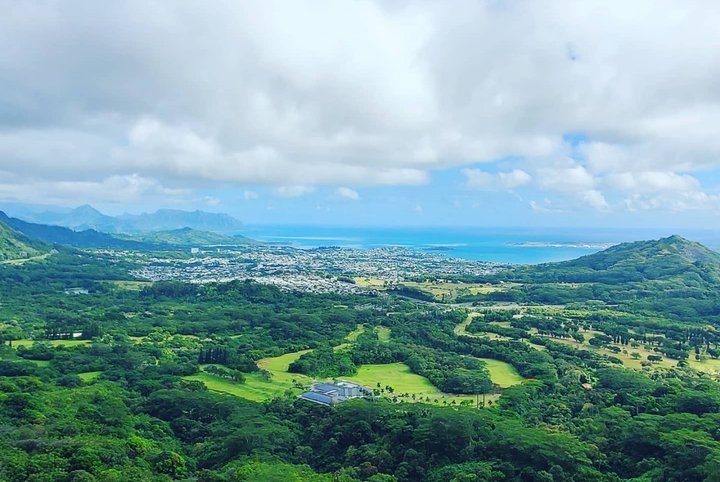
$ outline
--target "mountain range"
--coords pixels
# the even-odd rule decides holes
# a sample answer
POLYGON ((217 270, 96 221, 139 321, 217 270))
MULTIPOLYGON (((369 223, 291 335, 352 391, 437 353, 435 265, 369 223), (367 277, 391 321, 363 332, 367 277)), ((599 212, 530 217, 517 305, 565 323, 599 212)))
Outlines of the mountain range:
POLYGON ((232 236, 197 230, 187 227, 174 230, 161 231, 139 235, 132 235, 110 234, 91 229, 76 231, 66 227, 29 222, 8 216, 0 210, 0 224, 14 233, 23 236, 27 239, 32 239, 52 245, 57 244, 81 248, 96 248, 130 250, 143 250, 166 249, 191 246, 234 246, 258 243, 254 240, 238 235, 232 236))
POLYGON ((125 214, 118 216, 107 215, 89 205, 83 205, 74 209, 66 210, 61 209, 40 211, 31 209, 18 209, 19 214, 15 216, 32 223, 66 227, 76 231, 93 230, 107 233, 138 234, 185 228, 221 233, 233 233, 242 229, 243 225, 241 221, 227 214, 201 211, 187 211, 168 209, 161 209, 152 213, 132 214, 125 214))

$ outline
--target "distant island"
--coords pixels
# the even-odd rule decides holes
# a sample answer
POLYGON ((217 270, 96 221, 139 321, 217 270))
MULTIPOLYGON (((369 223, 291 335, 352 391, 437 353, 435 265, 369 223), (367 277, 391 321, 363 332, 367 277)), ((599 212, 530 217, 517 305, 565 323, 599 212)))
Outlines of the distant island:
POLYGON ((620 243, 599 243, 577 242, 529 242, 523 242, 509 243, 509 245, 521 247, 544 248, 566 248, 589 249, 607 249, 620 243))

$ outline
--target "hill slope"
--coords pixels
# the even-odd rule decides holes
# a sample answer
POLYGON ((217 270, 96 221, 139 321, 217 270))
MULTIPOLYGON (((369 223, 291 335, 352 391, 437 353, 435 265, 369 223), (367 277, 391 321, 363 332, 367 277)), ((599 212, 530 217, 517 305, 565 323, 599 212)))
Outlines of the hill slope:
POLYGON ((29 222, 66 227, 78 231, 91 229, 107 233, 139 234, 160 231, 181 229, 185 227, 200 230, 227 233, 236 232, 243 228, 243 223, 228 214, 199 211, 187 211, 168 209, 161 209, 152 213, 144 213, 137 215, 126 214, 119 216, 112 216, 106 215, 89 205, 83 205, 71 210, 66 210, 35 212, 26 212, 20 217, 29 222))
POLYGON ((615 284, 669 279, 674 277, 699 278, 709 283, 720 283, 720 254, 711 250, 700 244, 676 235, 661 239, 620 244, 600 252, 569 261, 520 268, 503 273, 506 278, 528 282, 554 282, 577 283, 597 282, 615 284))
POLYGON ((259 243, 254 240, 241 236, 231 236, 186 228, 133 236, 112 235, 91 229, 80 231, 75 231, 66 227, 32 223, 15 218, 8 217, 4 212, 0 211, 0 221, 18 234, 50 244, 58 244, 81 248, 95 248, 133 250, 175 249, 180 247, 195 246, 235 246, 259 243))
POLYGON ((242 236, 230 236, 222 234, 205 231, 197 230, 187 227, 186 228, 156 232, 145 235, 130 237, 127 239, 135 239, 144 242, 161 245, 184 246, 234 246, 246 244, 254 244, 258 242, 242 236))
POLYGON ((43 245, 14 230, 6 224, 0 221, 0 261, 4 261, 20 259, 25 259, 30 257, 37 256, 49 251, 49 247, 43 245))
POLYGON ((198 230, 226 233, 243 229, 243 224, 234 217, 221 213, 212 213, 198 210, 190 212, 186 211, 166 209, 161 209, 153 213, 145 213, 138 215, 123 215, 116 218, 119 222, 118 232, 151 232, 181 229, 187 227, 198 230))
POLYGON ((8 217, 4 212, 0 211, 0 222, 6 225, 30 238, 36 239, 51 244, 59 244, 82 248, 101 248, 124 249, 146 249, 148 246, 143 243, 136 241, 118 239, 108 234, 99 232, 94 230, 86 230, 77 232, 65 227, 31 223, 15 218, 8 217))
POLYGON ((500 273, 495 277, 495 281, 511 281, 523 284, 502 292, 488 295, 486 299, 496 301, 508 301, 551 304, 564 304, 576 302, 599 301, 631 311, 652 311, 680 321, 713 322, 720 324, 720 255, 696 242, 688 241, 678 235, 656 240, 621 244, 600 252, 570 261, 517 268, 500 273))

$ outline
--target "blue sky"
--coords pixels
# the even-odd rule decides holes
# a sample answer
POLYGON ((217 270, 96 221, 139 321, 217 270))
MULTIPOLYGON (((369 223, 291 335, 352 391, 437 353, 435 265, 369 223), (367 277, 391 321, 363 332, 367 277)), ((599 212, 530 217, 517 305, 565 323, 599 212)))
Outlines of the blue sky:
POLYGON ((0 26, 0 205, 16 202, 62 206, 92 204, 109 213, 149 211, 162 207, 224 211, 251 223, 297 223, 387 225, 714 227, 720 211, 720 92, 717 80, 720 76, 720 8, 713 0, 669 1, 495 1, 451 0, 444 2, 218 0, 211 9, 192 1, 62 2, 6 2, 0 26))

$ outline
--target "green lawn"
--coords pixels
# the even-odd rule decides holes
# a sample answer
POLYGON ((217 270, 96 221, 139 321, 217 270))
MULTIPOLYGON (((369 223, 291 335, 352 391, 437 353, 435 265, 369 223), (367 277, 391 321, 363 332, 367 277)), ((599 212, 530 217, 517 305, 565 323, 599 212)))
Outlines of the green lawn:
POLYGON ((412 372, 408 366, 403 363, 393 363, 389 364, 370 364, 359 367, 357 375, 343 378, 376 389, 378 382, 383 388, 387 385, 392 387, 396 393, 406 392, 418 394, 423 393, 435 395, 442 393, 425 378, 412 372))
MULTIPOLYGON (((289 353, 280 356, 261 359, 256 363, 260 368, 268 371, 273 375, 270 380, 264 379, 260 373, 247 373, 245 383, 241 384, 203 372, 183 378, 187 380, 201 381, 211 390, 225 393, 256 401, 264 401, 283 394, 289 390, 298 395, 302 390, 296 386, 309 387, 314 380, 306 375, 291 373, 287 371, 290 364, 312 350, 308 349, 289 353)), ((403 363, 373 364, 360 366, 356 375, 342 378, 369 387, 376 391, 378 382, 382 388, 389 386, 393 388, 393 394, 385 392, 381 396, 397 397, 404 401, 428 401, 443 404, 447 403, 474 402, 477 397, 470 395, 446 394, 433 385, 426 378, 412 372, 408 366, 403 363)), ((487 363, 493 382, 500 386, 505 387, 520 383, 523 379, 511 365, 496 360, 481 359, 487 363)), ((386 327, 376 327, 380 340, 389 341, 390 329, 386 327)), ((364 328, 360 325, 346 339, 357 338, 364 328)), ((340 349, 349 346, 351 343, 344 343, 333 348, 340 349)), ((499 397, 495 395, 485 397, 492 401, 499 397)))
POLYGON ((391 332, 390 328, 382 326, 376 326, 374 329, 377 335, 380 342, 386 343, 390 341, 391 332))
MULTIPOLYGON (((258 366, 272 373, 271 380, 265 380, 260 373, 246 374, 246 383, 240 384, 203 372, 182 378, 189 380, 201 381, 211 390, 225 393, 256 401, 268 400, 283 394, 289 390, 298 395, 302 390, 295 387, 298 383, 304 387, 309 387, 314 380, 307 376, 287 372, 288 365, 310 350, 302 350, 258 361, 258 366)), ((459 395, 443 393, 425 378, 410 371, 409 367, 402 363, 364 365, 360 367, 356 375, 342 378, 376 389, 378 381, 382 387, 391 386, 394 390, 394 395, 405 401, 425 401, 426 397, 438 403, 459 403, 464 400, 472 401, 476 398, 471 395, 459 395)))
POLYGON ((523 382, 524 378, 518 373, 514 366, 505 362, 488 358, 478 358, 485 363, 490 374, 492 382, 502 388, 506 388, 523 382))
POLYGON ((273 374, 273 378, 281 378, 287 375, 291 378, 295 377, 295 373, 288 373, 287 370, 290 364, 302 356, 306 353, 309 353, 313 350, 301 350, 270 358, 263 358, 262 360, 258 360, 258 366, 268 371, 273 374))
MULTIPOLYGON (((83 340, 71 339, 69 340, 49 340, 50 345, 55 346, 71 346, 86 345, 91 343, 91 340, 83 340)), ((32 340, 25 339, 21 340, 12 340, 12 346, 16 348, 22 346, 29 346, 38 341, 48 341, 48 340, 32 340)))
POLYGON ((120 289, 131 291, 140 291, 146 287, 150 286, 154 283, 150 281, 136 281, 118 280, 114 280, 109 282, 111 284, 120 289))
POLYGON ((710 358, 700 361, 695 360, 692 353, 688 360, 689 364, 693 369, 716 375, 720 373, 720 359, 710 359, 710 358))
POLYGON ((23 258, 8 260, 1 261, 0 264, 6 264, 18 266, 30 262, 38 261, 46 259, 52 254, 50 253, 46 253, 44 254, 35 256, 27 258, 23 258))
POLYGON ((87 372, 79 373, 78 376, 85 382, 91 382, 97 379, 102 373, 102 371, 89 371, 91 372, 87 372))
POLYGON ((246 382, 243 384, 238 383, 203 372, 199 374, 183 377, 185 379, 199 381, 203 382, 209 390, 221 392, 258 402, 268 400, 277 397, 290 390, 296 393, 300 393, 300 389, 293 389, 292 382, 280 382, 275 379, 268 381, 264 380, 259 373, 254 373, 246 374, 246 382))
MULTIPOLYGON (((384 393, 381 395, 391 397, 396 396, 405 402, 418 401, 436 403, 459 403, 463 401, 475 402, 475 395, 450 394, 442 392, 423 376, 413 373, 406 364, 400 362, 388 364, 370 364, 359 367, 357 374, 342 379, 365 385, 377 391, 377 384, 380 383, 382 389, 389 385, 394 390, 393 394, 384 393)), ((496 396, 486 396, 486 399, 496 399, 496 396)))
MULTIPOLYGON (((433 400, 459 403, 464 400, 475 400, 473 395, 464 395, 446 394, 433 385, 425 378, 412 372, 408 366, 402 363, 374 364, 360 366, 356 375, 342 378, 376 389, 378 381, 382 387, 391 386, 394 390, 394 395, 408 394, 400 399, 407 401, 412 401, 412 394, 418 399, 427 397, 433 400)), ((244 390, 240 384, 232 389, 234 393, 249 399, 268 399, 283 393, 288 389, 293 389, 294 381, 308 387, 312 382, 311 378, 301 374, 295 374, 287 372, 288 365, 310 350, 290 353, 277 357, 260 360, 257 365, 271 372, 273 376, 271 381, 260 380, 259 375, 252 374, 248 375, 244 390)), ((216 388, 208 388, 220 390, 221 385, 231 383, 213 376, 216 388)))
MULTIPOLYGON (((623 347, 628 353, 616 353, 604 347, 598 347, 590 344, 589 340, 594 336, 602 332, 591 330, 579 330, 586 338, 582 343, 572 339, 565 339, 546 337, 551 341, 571 346, 577 349, 586 350, 620 359, 626 368, 638 369, 642 369, 642 361, 647 359, 647 355, 657 354, 657 353, 643 346, 633 347, 629 346, 623 347), (640 359, 634 359, 631 355, 634 351, 640 354, 640 359)), ((677 361, 667 358, 663 358, 663 360, 652 365, 653 367, 670 368, 677 366, 677 361)), ((712 370, 712 365, 705 365, 711 372, 712 370)), ((537 335, 537 330, 532 328, 531 332, 537 335)), ((699 369, 696 365, 693 368, 699 369)))
POLYGON ((359 324, 356 329, 351 332, 346 336, 346 340, 349 342, 355 342, 360 335, 365 332, 365 327, 363 324, 359 324))

